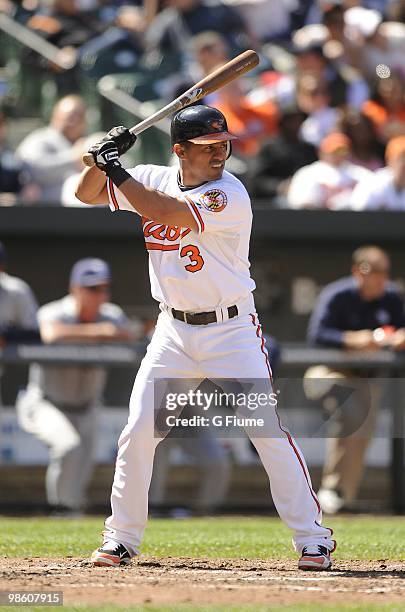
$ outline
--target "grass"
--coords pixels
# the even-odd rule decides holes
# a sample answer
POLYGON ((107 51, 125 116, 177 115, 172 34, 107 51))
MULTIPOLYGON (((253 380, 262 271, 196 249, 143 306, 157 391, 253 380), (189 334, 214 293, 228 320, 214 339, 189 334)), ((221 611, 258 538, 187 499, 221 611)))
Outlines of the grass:
MULTIPOLYGON (((190 557, 267 558, 292 558, 296 556, 290 544, 291 532, 275 517, 221 517, 178 520, 154 519, 150 521, 146 532, 142 551, 145 555, 190 557)), ((62 520, 43 518, 0 518, 0 528, 3 536, 0 540, 0 556, 11 557, 88 557, 90 552, 98 545, 103 527, 103 518, 92 517, 76 520, 62 520)), ((333 528, 338 542, 337 558, 359 560, 395 560, 404 559, 405 521, 403 517, 344 516, 324 521, 333 528)), ((57 612, 120 612, 124 610, 133 612, 313 612, 314 604, 282 605, 194 605, 184 604, 168 605, 144 604, 125 607, 109 603, 108 605, 71 605, 60 607, 46 607, 46 610, 57 612)), ((356 604, 318 604, 317 608, 326 612, 403 612, 405 605, 379 604, 362 603, 356 604)), ((15 607, 1 606, 1 610, 10 611, 17 609, 42 612, 43 607, 15 607)))
MULTIPOLYGON (((252 517, 222 517, 218 518, 200 518, 180 520, 166 519, 153 519, 149 522, 142 548, 142 554, 155 556, 229 558, 292 558, 296 556, 290 544, 291 534, 278 518, 252 517)), ((0 518, 0 530, 3 536, 0 540, 0 556, 11 557, 86 557, 100 543, 100 534, 103 528, 103 519, 90 517, 77 520, 38 518, 0 518)), ((405 521, 403 517, 350 516, 329 519, 324 522, 334 529, 334 536, 338 543, 336 558, 357 560, 404 559, 405 521)))

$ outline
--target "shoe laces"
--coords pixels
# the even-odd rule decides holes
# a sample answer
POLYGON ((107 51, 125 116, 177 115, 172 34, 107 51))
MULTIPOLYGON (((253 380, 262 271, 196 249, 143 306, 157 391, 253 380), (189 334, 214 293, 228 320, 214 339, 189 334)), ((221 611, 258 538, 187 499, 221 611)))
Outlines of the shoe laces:
POLYGON ((118 552, 122 544, 116 542, 111 540, 108 540, 103 543, 103 548, 106 548, 112 552, 118 552))
POLYGON ((328 555, 328 549, 324 546, 317 544, 319 545, 310 545, 303 547, 302 551, 302 555, 307 555, 311 556, 320 555, 328 555))

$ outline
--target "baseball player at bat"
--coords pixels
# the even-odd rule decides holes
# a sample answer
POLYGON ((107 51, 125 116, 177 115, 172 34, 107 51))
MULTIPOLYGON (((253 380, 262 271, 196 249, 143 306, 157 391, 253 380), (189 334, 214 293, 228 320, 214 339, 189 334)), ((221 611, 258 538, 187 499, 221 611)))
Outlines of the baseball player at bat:
MULTIPOLYGON (((76 194, 79 199, 88 204, 109 204, 112 211, 125 210, 141 215, 146 248, 149 253, 149 266, 152 295, 159 302, 161 311, 154 334, 136 377, 130 403, 129 420, 119 439, 119 446, 111 498, 112 514, 106 519, 103 545, 92 554, 92 564, 101 566, 126 564, 138 553, 147 520, 148 498, 155 449, 160 440, 155 428, 156 381, 160 379, 208 379, 261 381, 261 386, 271 393, 271 371, 253 295, 255 284, 249 273, 249 244, 252 221, 250 198, 242 183, 224 169, 235 136, 228 132, 226 119, 217 109, 202 105, 188 107, 176 113, 171 124, 172 149, 179 162, 179 167, 165 167, 147 164, 125 171, 118 158, 134 143, 135 138, 126 128, 114 128, 104 140, 90 149, 96 165, 83 171, 76 194)), ((321 510, 301 451, 288 431, 282 426, 275 407, 268 405, 261 413, 264 417, 264 429, 244 427, 259 455, 270 480, 273 499, 281 519, 293 531, 293 546, 300 556, 298 568, 324 570, 331 567, 331 553, 336 548, 331 529, 322 526, 321 510)))

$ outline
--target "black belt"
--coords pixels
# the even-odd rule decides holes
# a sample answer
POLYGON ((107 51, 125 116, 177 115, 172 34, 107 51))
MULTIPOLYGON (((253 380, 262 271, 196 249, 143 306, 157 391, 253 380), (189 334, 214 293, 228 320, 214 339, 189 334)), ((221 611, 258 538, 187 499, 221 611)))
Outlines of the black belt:
MULTIPOLYGON (((171 309, 171 313, 175 319, 180 320, 191 325, 205 325, 218 322, 217 315, 215 311, 208 312, 194 313, 189 313, 181 311, 175 309, 171 309)), ((238 309, 236 305, 227 308, 228 314, 228 318, 230 319, 238 316, 238 309)))

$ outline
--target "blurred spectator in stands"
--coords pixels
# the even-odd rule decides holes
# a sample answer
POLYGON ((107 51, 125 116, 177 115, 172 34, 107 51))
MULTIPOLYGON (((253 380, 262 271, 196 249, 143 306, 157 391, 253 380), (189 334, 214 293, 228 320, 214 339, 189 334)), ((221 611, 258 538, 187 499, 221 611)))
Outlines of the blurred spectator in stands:
POLYGON ((71 47, 76 48, 88 41, 93 36, 99 33, 101 28, 100 20, 98 14, 100 4, 98 0, 40 0, 39 5, 39 9, 28 21, 26 25, 44 35, 49 41, 60 48, 71 47))
POLYGON ((351 147, 351 154, 350 161, 355 164, 359 165, 373 171, 377 170, 383 166, 383 147, 378 141, 375 126, 367 115, 354 109, 347 109, 343 114, 338 124, 338 130, 344 134, 350 139, 351 147))
MULTIPOLYGON (((64 180, 61 191, 61 205, 68 207, 84 207, 88 208, 88 206, 76 198, 75 193, 80 175, 85 168, 84 164, 82 161, 81 169, 70 175, 64 180)), ((83 139, 83 147, 82 154, 86 153, 90 147, 104 138, 105 134, 104 132, 96 132, 83 139)))
POLYGON ((190 47, 192 52, 195 57, 201 77, 205 76, 214 70, 219 66, 230 60, 230 47, 224 35, 214 31, 205 31, 192 37, 190 41, 190 47))
POLYGON ((238 49, 244 46, 246 42, 246 27, 238 12, 230 6, 224 4, 219 0, 208 2, 204 0, 168 0, 166 8, 152 21, 146 34, 146 45, 147 51, 158 50, 163 54, 173 54, 180 57, 188 54, 188 45, 192 36, 205 31, 213 31, 223 34, 232 49, 238 49))
POLYGON ((405 50, 405 24, 393 22, 384 22, 381 14, 377 11, 367 9, 361 6, 356 6, 346 11, 345 15, 346 29, 352 39, 356 42, 359 52, 357 67, 370 79, 375 77, 376 67, 380 64, 386 65, 393 71, 403 71, 405 50))
POLYGON ((367 179, 359 182, 352 194, 352 208, 355 210, 382 210, 405 211, 405 135, 396 137, 389 141, 386 151, 386 159, 387 167, 380 170, 367 179))
POLYGON ((324 47, 325 52, 329 57, 333 58, 345 67, 350 66, 357 67, 359 63, 361 54, 360 44, 358 40, 351 38, 348 34, 346 27, 346 8, 343 2, 324 2, 321 22, 325 28, 327 35, 324 47))
POLYGON ((233 150, 235 154, 244 157, 250 157, 257 154, 261 143, 268 137, 276 133, 278 121, 278 111, 276 105, 270 101, 263 104, 253 102, 243 91, 241 80, 236 80, 219 90, 215 101, 215 105, 226 117, 229 130, 239 138, 233 142, 233 150))
POLYGON ((279 0, 275 3, 274 0, 224 0, 224 3, 234 8, 240 15, 243 20, 246 24, 247 30, 253 41, 260 45, 261 43, 286 39, 290 37, 293 23, 292 20, 293 12, 297 10, 299 4, 299 0, 279 0))
POLYGON ((9 14, 13 13, 14 5, 14 3, 10 0, 0 0, 0 11, 5 13, 9 14))
POLYGON ((297 78, 300 79, 301 75, 309 73, 313 74, 317 79, 326 83, 328 87, 330 98, 329 102, 331 107, 340 107, 346 105, 358 108, 369 98, 369 88, 363 77, 357 72, 350 69, 338 62, 326 57, 323 46, 323 41, 315 39, 313 41, 302 39, 296 34, 292 49, 296 63, 297 78))
POLYGON ((69 60, 74 67, 70 70, 62 71, 43 59, 35 53, 27 50, 24 64, 28 63, 34 67, 47 70, 53 69, 59 95, 67 94, 79 90, 80 84, 76 63, 78 55, 78 49, 90 40, 103 32, 106 25, 99 19, 99 0, 41 0, 40 9, 29 18, 25 25, 39 34, 59 49, 58 59, 65 61, 69 60))
POLYGON ((300 128, 307 115, 296 107, 290 106, 281 110, 278 127, 278 134, 263 144, 258 153, 252 160, 250 175, 250 191, 254 197, 273 198, 286 195, 291 177, 302 167, 311 164, 317 160, 317 150, 313 145, 302 140, 300 136, 300 128))
POLYGON ((30 173, 26 165, 18 159, 7 143, 7 120, 0 108, 0 206, 7 206, 15 204, 17 202, 31 202, 39 198, 40 189, 32 182, 30 173))
MULTIPOLYGON (((401 351, 405 345, 404 312, 403 300, 394 285, 388 282, 390 270, 389 256, 377 246, 364 246, 353 252, 351 276, 336 281, 324 288, 309 323, 307 340, 313 345, 342 348, 369 353, 383 347, 401 351)), ((327 454, 318 498, 324 510, 329 513, 335 513, 354 500, 362 475, 364 458, 374 427, 376 412, 380 396, 378 385, 368 378, 361 379, 355 372, 337 370, 323 366, 314 366, 305 373, 304 386, 307 396, 311 399, 323 402, 324 407, 332 406, 330 437, 327 441, 327 454)))
POLYGON ((305 141, 310 143, 317 147, 325 136, 334 130, 339 116, 338 110, 330 106, 331 97, 327 83, 324 79, 311 73, 303 73, 298 79, 296 96, 298 105, 301 110, 308 115, 301 127, 301 136, 305 141))
POLYGON ((130 72, 140 70, 138 65, 144 50, 144 36, 147 26, 147 20, 144 9, 139 6, 125 5, 121 7, 114 6, 114 19, 105 32, 80 46, 80 65, 86 76, 98 79, 105 75, 121 72, 130 72))
MULTIPOLYGON (((179 86, 175 93, 179 95, 191 86, 193 82, 202 78, 217 68, 230 60, 230 47, 225 37, 220 33, 213 31, 205 31, 192 37, 189 42, 189 51, 194 59, 188 72, 187 76, 179 86)), ((215 106, 217 96, 217 92, 213 92, 204 98, 201 103, 215 106)))
POLYGON ((351 203, 351 195, 354 188, 359 181, 372 176, 368 170, 349 161, 351 153, 350 140, 342 133, 332 133, 322 140, 319 150, 320 160, 302 168, 292 177, 287 196, 288 205, 292 208, 323 208, 335 210, 349 208, 351 203))
POLYGON ((306 22, 308 24, 316 24, 322 22, 324 13, 335 7, 339 7, 345 11, 351 8, 359 6, 363 6, 364 8, 376 10, 382 15, 386 16, 388 7, 394 0, 316 0, 311 2, 311 6, 308 12, 306 22))
MULTIPOLYGON (((239 140, 235 142, 233 150, 237 157, 252 157, 257 152, 261 142, 276 131, 277 127, 278 112, 274 103, 266 99, 263 101, 243 92, 249 89, 249 82, 246 77, 236 81, 204 98, 204 103, 217 107, 226 115, 229 128, 238 136, 239 140)), ((229 60, 231 55, 229 45, 225 37, 217 32, 208 31, 194 36, 189 43, 196 60, 196 69, 198 73, 198 78, 201 78, 229 60)), ((232 168, 232 172, 238 175, 243 174, 238 167, 236 157, 230 162, 235 164, 232 168)), ((183 87, 183 91, 187 88, 183 87)))
POLYGON ((83 101, 80 97, 72 95, 61 99, 54 107, 49 126, 35 130, 24 139, 17 149, 17 154, 27 165, 35 182, 41 187, 40 201, 59 205, 63 183, 66 178, 82 169, 83 137, 86 130, 86 111, 83 101))
POLYGON ((378 136, 382 143, 386 143, 390 138, 405 134, 405 79, 400 72, 394 72, 387 78, 379 79, 376 83, 375 92, 371 99, 363 104, 363 111, 372 121, 377 131, 378 136))
POLYGON ((358 42, 347 35, 345 27, 344 13, 345 9, 342 2, 338 0, 327 1, 321 0, 317 3, 319 10, 318 17, 314 20, 310 18, 311 25, 306 25, 295 33, 293 37, 294 44, 303 45, 319 44, 322 47, 325 55, 330 60, 337 63, 345 77, 350 80, 354 77, 347 70, 347 66, 357 66, 359 62, 360 51, 358 42))
MULTIPOLYGON (((101 402, 106 380, 106 370, 95 367, 65 366, 41 366, 37 364, 30 367, 28 390, 20 393, 17 402, 17 410, 21 426, 50 448, 50 461, 46 476, 47 499, 52 510, 70 515, 85 508, 87 485, 91 476, 94 459, 95 443, 97 439, 97 407, 101 402)), ((73 267, 70 276, 70 293, 66 297, 42 306, 37 314, 43 343, 66 343, 90 344, 131 341, 132 337, 127 318, 119 307, 109 302, 111 275, 109 267, 105 261, 94 258, 79 260, 73 267)))

